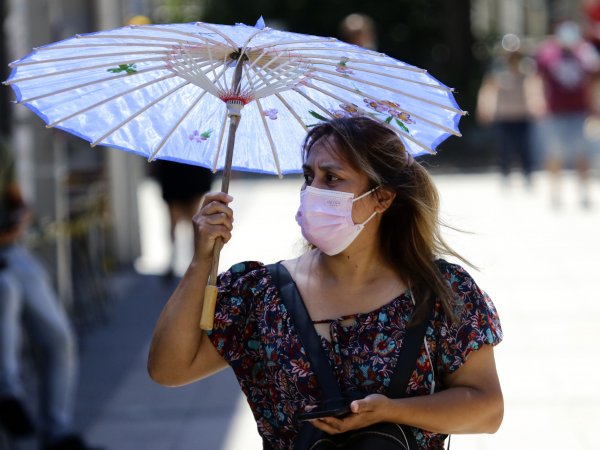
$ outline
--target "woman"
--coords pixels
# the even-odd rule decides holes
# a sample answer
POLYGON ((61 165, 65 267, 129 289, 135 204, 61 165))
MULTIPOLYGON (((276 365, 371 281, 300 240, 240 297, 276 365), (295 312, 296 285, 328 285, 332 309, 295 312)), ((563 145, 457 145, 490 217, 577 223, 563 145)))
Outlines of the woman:
MULTIPOLYGON (((365 117, 334 119, 311 129, 304 144, 304 183, 297 220, 312 248, 298 258, 282 262, 293 277, 344 390, 360 391, 365 398, 351 402, 352 415, 342 419, 329 417, 312 421, 314 426, 328 433, 338 433, 380 422, 393 422, 413 426, 420 449, 442 448, 446 434, 496 432, 502 419, 503 402, 492 349, 502 338, 500 326, 493 304, 461 267, 434 258, 440 254, 453 254, 438 234, 438 195, 427 172, 406 153, 400 140, 390 128, 365 117), (384 395, 407 324, 421 320, 431 320, 415 370, 407 388, 407 399, 390 399, 384 395), (329 205, 335 209, 328 215, 319 214, 329 205), (334 223, 335 232, 326 226, 334 223)), ((230 240, 233 220, 230 195, 209 193, 195 219, 195 255, 191 265, 158 320, 149 354, 149 373, 155 381, 174 387, 209 376, 231 364, 252 408, 261 436, 275 449, 291 449, 299 431, 295 414, 319 404, 319 389, 279 293, 265 266, 256 262, 240 263, 221 275, 214 329, 207 334, 197 328, 203 302, 199 299, 209 276, 214 239, 230 240)))

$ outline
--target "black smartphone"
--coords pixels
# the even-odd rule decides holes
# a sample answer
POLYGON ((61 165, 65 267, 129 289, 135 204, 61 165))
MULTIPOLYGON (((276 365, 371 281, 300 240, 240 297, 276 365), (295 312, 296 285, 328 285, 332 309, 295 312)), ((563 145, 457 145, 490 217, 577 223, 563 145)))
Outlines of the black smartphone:
POLYGON ((328 417, 332 417, 341 418, 346 416, 350 414, 351 410, 349 405, 347 405, 342 407, 334 409, 325 409, 327 410, 319 409, 315 409, 308 412, 299 413, 297 417, 299 421, 305 421, 319 418, 328 417))

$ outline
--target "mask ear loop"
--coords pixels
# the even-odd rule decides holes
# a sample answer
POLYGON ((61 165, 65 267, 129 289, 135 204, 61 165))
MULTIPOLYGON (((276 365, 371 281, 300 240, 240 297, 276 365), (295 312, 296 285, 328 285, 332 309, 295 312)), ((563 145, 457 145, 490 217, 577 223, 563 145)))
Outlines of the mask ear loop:
MULTIPOLYGON (((353 199, 352 200, 353 203, 369 195, 373 192, 380 188, 380 186, 376 186, 376 187, 353 199)), ((379 212, 375 211, 362 223, 357 225, 359 225, 363 227, 377 215, 378 213, 379 212)))
MULTIPOLYGON (((432 380, 429 394, 431 395, 435 393, 436 381, 436 376, 432 359, 429 347, 426 334, 423 338, 423 342, 429 362, 432 374, 432 380)), ((414 299, 413 291, 409 283, 409 288, 411 296, 411 301, 416 308, 416 303, 414 299)))
POLYGON ((373 192, 380 188, 380 186, 376 186, 376 187, 353 199, 352 198, 352 202, 358 201, 359 200, 369 195, 373 192))

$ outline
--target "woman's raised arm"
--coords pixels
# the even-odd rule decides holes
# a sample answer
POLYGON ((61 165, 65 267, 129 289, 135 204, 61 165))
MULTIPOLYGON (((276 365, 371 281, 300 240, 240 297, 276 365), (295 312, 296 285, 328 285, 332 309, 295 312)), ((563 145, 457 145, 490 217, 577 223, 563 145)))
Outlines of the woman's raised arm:
POLYGON ((169 386, 183 385, 210 375, 226 367, 227 363, 218 353, 203 330, 198 327, 202 309, 204 292, 211 271, 213 250, 216 240, 220 237, 226 244, 231 237, 233 214, 228 205, 233 198, 224 193, 212 193, 206 195, 200 210, 193 219, 195 240, 194 256, 191 263, 178 286, 171 296, 160 315, 154 330, 148 358, 148 371, 152 379, 161 384, 169 386))

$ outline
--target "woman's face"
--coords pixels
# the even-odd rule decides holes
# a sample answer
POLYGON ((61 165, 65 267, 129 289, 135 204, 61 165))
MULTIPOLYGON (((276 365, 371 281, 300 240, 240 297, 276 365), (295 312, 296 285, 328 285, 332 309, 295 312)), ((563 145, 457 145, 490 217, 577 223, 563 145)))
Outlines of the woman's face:
MULTIPOLYGON (((342 156, 342 152, 338 150, 336 141, 330 137, 324 137, 314 143, 303 166, 305 182, 302 188, 303 190, 307 185, 315 188, 353 193, 356 198, 370 189, 369 180, 366 174, 353 168, 342 156)), ((353 206, 353 222, 362 223, 373 213, 375 201, 374 196, 370 195, 355 202, 353 206)))

